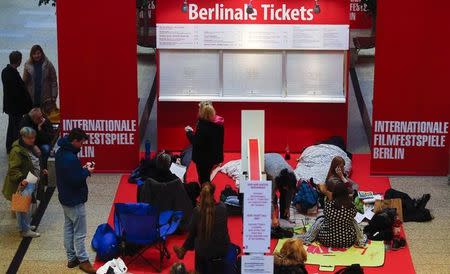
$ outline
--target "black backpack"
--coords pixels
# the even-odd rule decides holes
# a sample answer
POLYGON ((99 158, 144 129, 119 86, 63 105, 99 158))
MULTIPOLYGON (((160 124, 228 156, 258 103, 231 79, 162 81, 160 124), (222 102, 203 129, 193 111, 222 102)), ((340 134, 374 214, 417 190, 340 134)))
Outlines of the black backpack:
POLYGON ((393 236, 392 228, 396 214, 396 210, 392 208, 385 208, 382 212, 375 214, 371 220, 370 220, 368 225, 364 228, 364 232, 370 240, 383 241, 388 241, 392 240, 393 236))

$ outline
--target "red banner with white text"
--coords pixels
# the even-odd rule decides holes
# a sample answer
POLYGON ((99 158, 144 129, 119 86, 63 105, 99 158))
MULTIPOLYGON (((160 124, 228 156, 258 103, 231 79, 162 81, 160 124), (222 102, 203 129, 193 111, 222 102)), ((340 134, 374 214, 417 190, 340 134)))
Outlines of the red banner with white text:
POLYGON ((371 29, 372 27, 372 18, 370 14, 368 13, 366 4, 362 3, 362 0, 350 0, 350 29, 371 29))
POLYGON ((392 8, 392 3, 388 1, 378 1, 378 10, 383 12, 377 14, 377 42, 375 65, 375 80, 374 84, 372 154, 371 170, 373 174, 402 175, 447 175, 449 158, 449 137, 450 107, 448 91, 448 78, 450 69, 449 52, 444 50, 434 53, 435 57, 430 59, 430 53, 442 47, 442 41, 434 37, 450 37, 450 28, 439 28, 448 24, 444 11, 440 10, 432 14, 424 14, 423 17, 411 20, 410 14, 423 14, 421 5, 412 5, 406 0, 395 1, 395 6, 402 7, 402 12, 392 8), (401 46, 401 55, 397 49, 401 46))
POLYGON ((61 127, 64 135, 69 133, 72 128, 83 128, 90 138, 79 154, 82 162, 95 161, 97 172, 129 172, 137 165, 139 154, 139 141, 137 119, 137 71, 136 48, 136 12, 135 1, 123 1, 113 4, 105 0, 91 1, 88 7, 83 1, 58 1, 57 11, 58 50, 60 90, 60 100, 62 116, 61 127))

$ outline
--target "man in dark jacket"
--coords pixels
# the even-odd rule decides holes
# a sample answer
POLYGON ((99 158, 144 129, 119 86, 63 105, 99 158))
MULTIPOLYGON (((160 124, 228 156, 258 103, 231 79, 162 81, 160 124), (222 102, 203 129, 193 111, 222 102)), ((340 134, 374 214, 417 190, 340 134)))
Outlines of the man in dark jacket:
POLYGON ((54 138, 54 130, 52 125, 49 120, 45 118, 40 108, 33 108, 28 114, 24 115, 22 119, 20 124, 20 128, 27 127, 33 128, 37 132, 35 144, 38 146, 42 153, 40 158, 41 164, 41 169, 47 169, 47 161, 50 155, 52 139, 54 138))
POLYGON ((94 170, 93 164, 89 163, 82 167, 81 163, 77 156, 84 142, 88 140, 88 136, 82 129, 74 128, 69 134, 58 142, 59 148, 56 154, 56 170, 57 186, 59 194, 58 197, 64 211, 65 220, 64 237, 64 244, 68 259, 67 268, 73 268, 79 265, 80 269, 87 273, 97 273, 89 261, 89 257, 85 247, 85 240, 87 231, 85 203, 87 202, 88 194, 88 188, 86 180, 94 170))
POLYGON ((32 107, 32 103, 31 98, 21 77, 17 69, 20 65, 22 60, 22 54, 18 51, 13 51, 9 56, 10 63, 2 70, 1 77, 4 89, 3 106, 3 112, 9 115, 6 143, 6 150, 9 155, 13 142, 18 139, 20 128, 19 126, 23 115, 27 113, 32 107))

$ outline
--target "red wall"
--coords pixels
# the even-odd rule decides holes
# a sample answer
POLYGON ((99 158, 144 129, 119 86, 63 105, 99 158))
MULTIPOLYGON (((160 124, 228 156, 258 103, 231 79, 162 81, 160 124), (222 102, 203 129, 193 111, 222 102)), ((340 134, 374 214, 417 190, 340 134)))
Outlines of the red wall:
MULTIPOLYGON (((450 122, 450 97, 449 93, 450 55, 445 42, 446 37, 450 37, 450 26, 446 9, 442 8, 432 9, 432 12, 425 12, 422 5, 416 5, 406 0, 395 1, 395 7, 402 7, 394 9, 391 1, 378 1, 374 96, 374 121, 390 120, 395 121, 427 121, 450 122)), ((447 134, 446 147, 435 148, 427 147, 406 147, 404 160, 373 159, 371 168, 373 174, 408 175, 446 175, 448 168, 448 141, 449 135, 447 134)))
MULTIPOLYGON (((57 24, 60 94, 61 111, 63 120, 72 119, 84 119, 125 120, 137 122, 137 70, 136 47, 136 10, 134 1, 116 1, 98 0, 87 3, 83 1, 64 1, 58 1, 57 8, 57 24)), ((95 158, 97 171, 105 171, 121 172, 130 170, 137 165, 139 138, 137 132, 126 132, 130 135, 134 134, 135 142, 130 145, 95 145, 95 158)), ((87 161, 92 159, 86 158, 81 161, 87 161)))
MULTIPOLYGON (((225 118, 225 150, 237 152, 241 150, 241 110, 265 110, 265 120, 266 124, 265 141, 266 151, 283 151, 288 143, 292 152, 299 151, 304 147, 333 135, 338 135, 346 137, 347 125, 347 104, 320 104, 298 103, 244 103, 214 102, 217 113, 225 118)), ((184 126, 191 125, 194 129, 198 110, 198 102, 158 102, 158 149, 179 150, 189 143, 184 136, 184 126)))

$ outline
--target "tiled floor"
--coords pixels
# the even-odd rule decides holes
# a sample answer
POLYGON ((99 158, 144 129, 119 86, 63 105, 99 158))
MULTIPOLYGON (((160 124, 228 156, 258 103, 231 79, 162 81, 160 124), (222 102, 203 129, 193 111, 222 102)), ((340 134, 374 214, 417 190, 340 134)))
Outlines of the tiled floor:
MULTIPOLYGON (((411 194, 411 196, 418 196, 424 193, 431 193, 432 197, 429 206, 436 218, 431 223, 409 223, 405 224, 413 260, 417 273, 450 273, 450 268, 448 244, 450 240, 450 205, 448 201, 450 194, 447 177, 391 177, 393 187, 411 194)), ((3 68, 7 62, 7 56, 12 49, 20 49, 26 57, 31 44, 38 43, 43 45, 47 54, 56 66, 56 39, 54 7, 37 7, 37 1, 17 0, 1 0, 0 5, 0 67, 3 68)), ((66 260, 62 240, 63 214, 55 192, 39 228, 43 236, 33 240, 18 273, 79 273, 78 269, 68 270, 65 266, 66 260)), ((103 175, 96 174, 89 181, 90 193, 88 205, 88 246, 97 225, 106 222, 119 179, 119 175, 103 175)), ((16 220, 10 216, 9 205, 1 195, 0 200, 0 273, 4 273, 16 251, 21 239, 16 231, 16 220)), ((361 120, 352 89, 350 89, 349 104, 349 150, 356 153, 363 153, 369 151, 361 120)), ((5 137, 5 130, 0 130, 0 189, 2 186, 7 166, 7 161, 3 141, 5 137)), ((367 66, 359 78, 364 82, 361 86, 366 93, 367 98, 371 98, 371 82, 373 78, 373 68, 367 66)), ((155 121, 153 112, 149 134, 154 139, 155 131, 155 121)), ((0 115, 0 128, 6 129, 7 115, 0 115)), ((149 74, 139 80, 147 81, 149 74)), ((92 259, 95 253, 89 252, 92 259)), ((140 83, 140 87, 145 87, 144 83, 140 83)), ((138 73, 146 73, 146 69, 138 73)), ((148 69, 152 69, 151 64, 148 69)))

